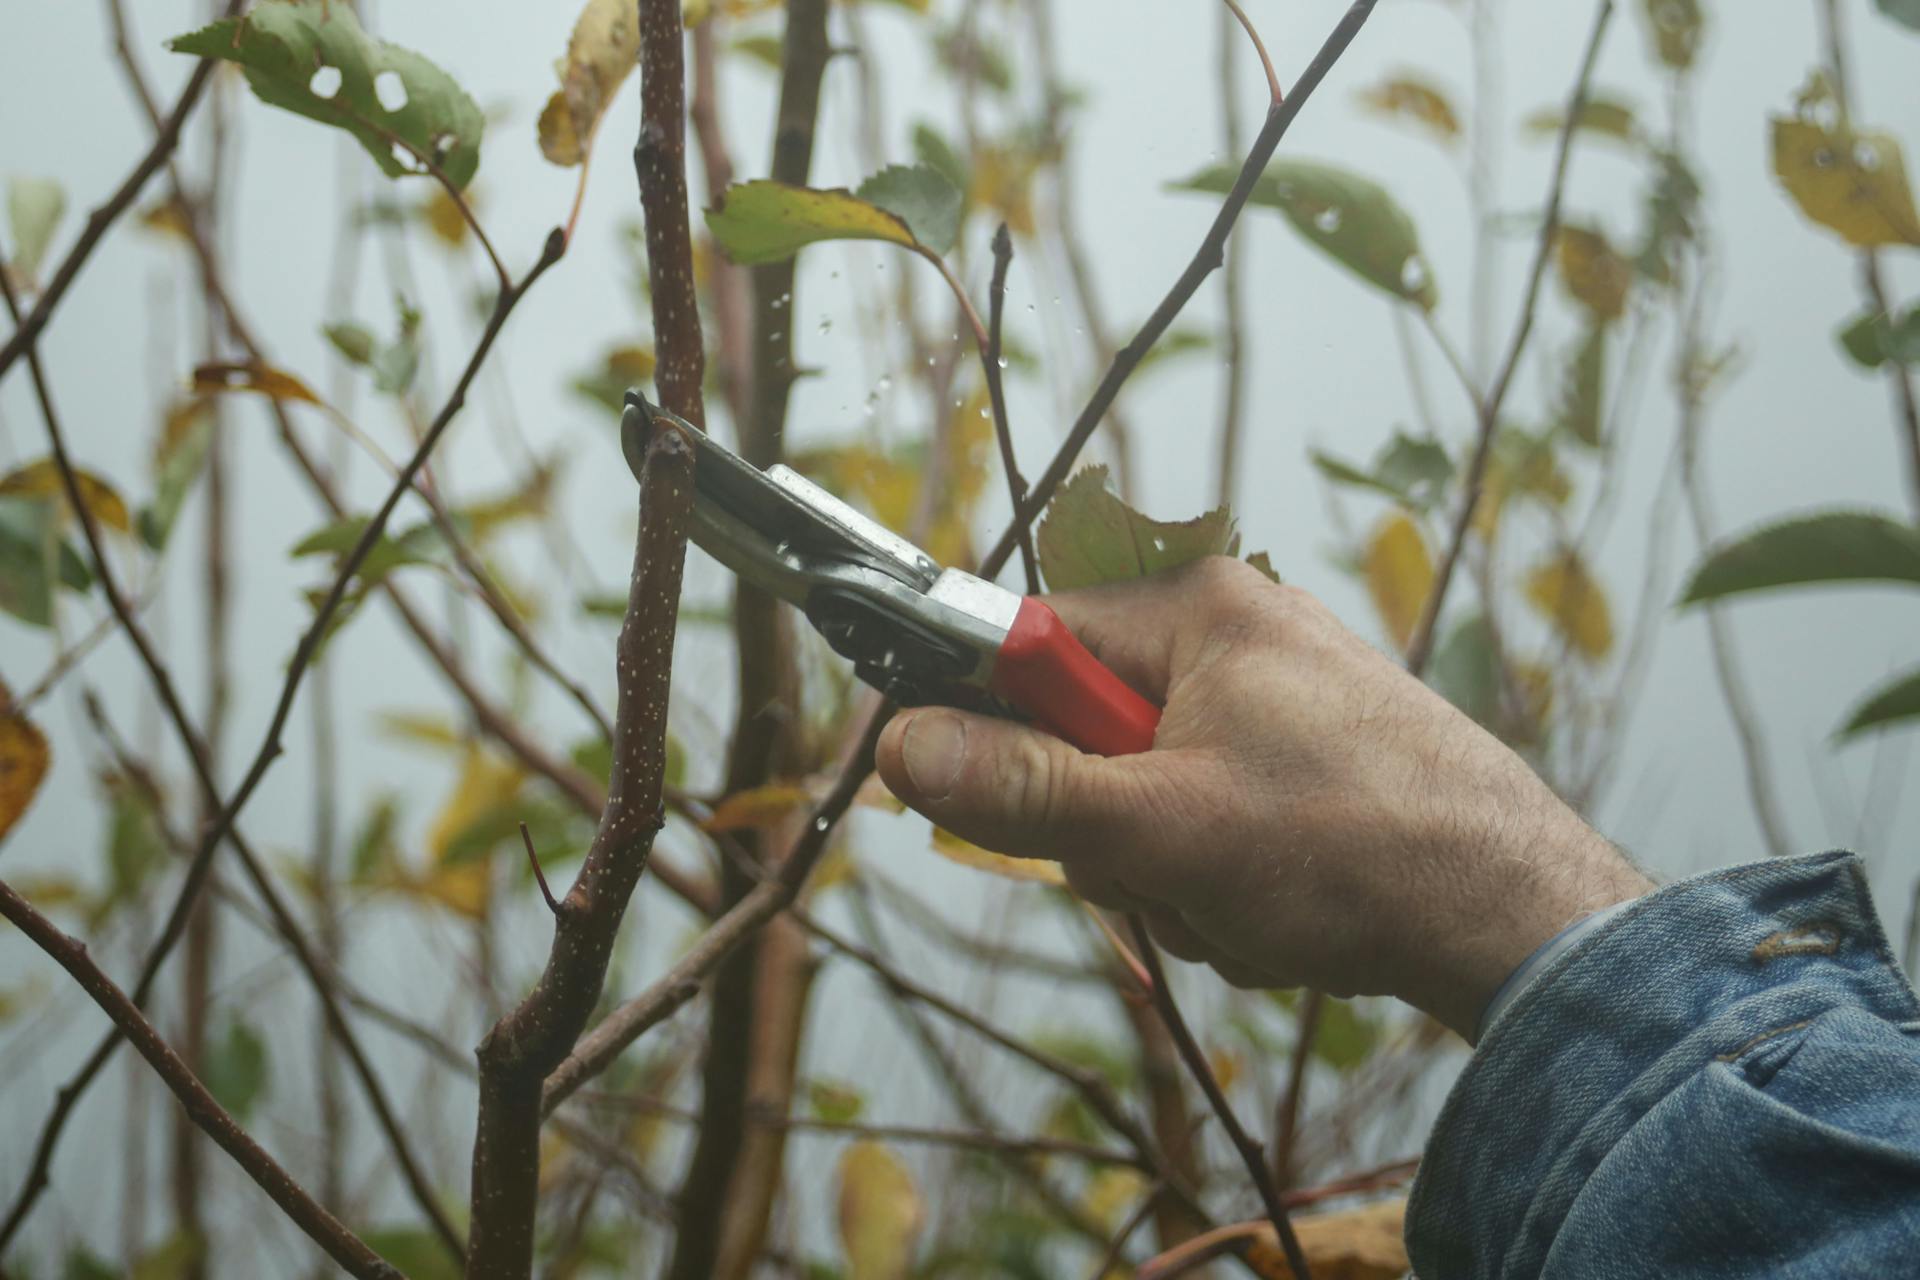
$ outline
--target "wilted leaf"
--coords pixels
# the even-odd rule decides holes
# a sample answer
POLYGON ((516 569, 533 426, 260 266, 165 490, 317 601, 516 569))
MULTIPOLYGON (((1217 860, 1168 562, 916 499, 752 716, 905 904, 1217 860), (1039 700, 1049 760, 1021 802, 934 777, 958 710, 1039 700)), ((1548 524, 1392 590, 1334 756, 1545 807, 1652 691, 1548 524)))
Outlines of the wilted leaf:
POLYGON ((562 86, 547 103, 538 120, 539 147, 548 160, 563 167, 582 164, 603 115, 621 84, 637 63, 640 44, 636 5, 629 0, 588 0, 574 26, 565 57, 557 64, 562 86))
POLYGON ((0 842, 30 806, 50 765, 50 749, 45 737, 37 727, 14 707, 10 692, 0 682, 0 842))
MULTIPOLYGON (((1394 1199, 1336 1212, 1293 1218, 1293 1226, 1314 1277, 1329 1280, 1400 1280, 1410 1266, 1403 1239, 1406 1200, 1394 1199)), ((1261 1222, 1245 1257, 1254 1270, 1267 1280, 1292 1280, 1293 1273, 1269 1223, 1261 1222)))
POLYGON ((1416 74, 1402 72, 1358 93, 1358 100, 1364 108, 1387 117, 1405 119, 1422 126, 1446 143, 1456 142, 1461 131, 1458 115, 1443 92, 1416 74))
POLYGON ((1211 555, 1236 555, 1240 543, 1231 512, 1224 505, 1189 521, 1157 521, 1133 509, 1109 489, 1107 468, 1099 465, 1083 468, 1062 485, 1048 506, 1036 540, 1037 557, 1050 590, 1060 591, 1143 577, 1211 555))
POLYGON ((1668 67, 1683 71, 1691 67, 1696 57, 1704 35, 1704 17, 1699 0, 1643 0, 1643 9, 1659 60, 1668 67))
POLYGON ((245 1122, 254 1105, 267 1089, 269 1070, 268 1048, 264 1040, 246 1023, 236 1018, 228 1025, 225 1036, 209 1044, 201 1071, 202 1081, 220 1104, 240 1122, 245 1122))
POLYGON ((64 189, 58 182, 48 179, 14 177, 9 180, 7 196, 12 247, 7 264, 29 281, 35 280, 41 262, 65 211, 66 199, 64 189))
POLYGON ((774 825, 811 802, 806 788, 790 783, 774 783, 735 793, 721 800, 710 817, 702 823, 702 829, 710 833, 719 833, 769 827, 774 825))
POLYGON ((420 161, 432 161, 456 189, 465 187, 477 169, 485 120, 479 108, 454 80, 423 56, 365 35, 352 5, 331 0, 264 0, 239 18, 224 19, 168 43, 173 51, 240 63, 256 96, 263 101, 351 132, 389 177, 424 171, 420 161))
POLYGON ((933 828, 930 848, 937 853, 951 861, 1011 880, 1061 886, 1067 884, 1059 863, 1045 860, 1012 857, 983 849, 941 828, 933 828))
POLYGON ((1920 245, 1920 217, 1916 212, 1899 144, 1891 135, 1878 131, 1854 129, 1850 133, 1828 129, 1810 120, 1775 116, 1771 129, 1774 173, 1807 217, 1839 233, 1850 244, 1867 247, 1901 244, 1920 245))
MULTIPOLYGON (((18 468, 0 479, 0 496, 15 498, 37 498, 51 501, 63 514, 69 511, 66 488, 56 460, 44 458, 18 468)), ((80 468, 74 468, 74 478, 83 503, 96 524, 123 533, 131 532, 132 524, 126 504, 111 484, 96 474, 80 468)))
POLYGON ((1404 650, 1413 635, 1432 585, 1434 569, 1429 552, 1419 528, 1404 514, 1394 512, 1383 519, 1376 527, 1363 554, 1364 575, 1374 607, 1394 645, 1404 650))
POLYGON ((318 405, 322 403, 319 397, 298 378, 284 371, 260 364, 208 363, 196 367, 192 376, 192 389, 198 394, 214 394, 233 391, 254 392, 274 399, 298 401, 318 405))
POLYGON ((1602 443, 1604 378, 1606 366, 1607 331, 1599 322, 1590 325, 1563 374, 1557 408, 1557 425, 1589 447, 1597 447, 1602 443))
POLYGON ((905 1280, 925 1216, 924 1206, 910 1172, 887 1147, 873 1140, 851 1143, 841 1155, 837 1171, 839 1237, 847 1264, 847 1280, 905 1280))
POLYGON ((1780 522, 1735 537, 1712 549, 1695 570, 1680 602, 1686 604, 1777 587, 1817 583, 1877 581, 1920 583, 1920 531, 1902 521, 1870 512, 1827 512, 1780 522))
POLYGON ((1868 730, 1886 727, 1900 721, 1920 718, 1920 667, 1894 678, 1871 693, 1850 715, 1837 736, 1848 738, 1868 730))
POLYGON ((1920 364, 1920 306, 1914 306, 1897 320, 1877 311, 1868 311, 1853 318, 1840 329, 1836 336, 1843 349, 1857 364, 1870 369, 1890 361, 1901 364, 1920 364))
MULTIPOLYGON (((1640 134, 1633 108, 1623 101, 1600 93, 1589 93, 1575 119, 1575 130, 1628 142, 1639 142, 1640 134)), ((1565 113, 1560 107, 1547 107, 1533 112, 1523 122, 1523 128, 1534 135, 1551 137, 1558 134, 1565 122, 1565 113)))
POLYGON ((1528 576, 1525 589, 1526 597, 1578 654, 1593 662, 1604 658, 1612 648, 1613 638, 1610 611, 1603 588, 1595 581, 1576 552, 1568 551, 1535 568, 1528 576))
MULTIPOLYGON (((1391 294, 1431 310, 1437 301, 1437 290, 1410 217, 1386 190, 1368 178, 1327 165, 1300 160, 1278 160, 1271 162, 1250 193, 1249 203, 1280 210, 1302 235, 1364 279, 1391 294)), ((1239 176, 1237 166, 1215 165, 1173 186, 1177 189, 1226 194, 1239 176)))
POLYGON ((1604 235, 1596 230, 1574 226, 1561 226, 1556 237, 1556 258, 1560 276, 1570 295, 1584 306, 1602 323, 1617 320, 1624 314, 1627 295, 1633 279, 1633 265, 1615 251, 1604 235))
POLYGON ((858 197, 900 218, 920 244, 939 255, 952 248, 958 232, 963 198, 961 190, 936 168, 926 165, 893 165, 882 169, 862 183, 855 193, 858 197))
POLYGON ((843 1124, 856 1121, 864 1109, 865 1095, 856 1087, 845 1082, 815 1078, 808 1082, 806 1091, 809 1104, 815 1117, 828 1123, 843 1124))
POLYGON ((830 240, 880 240, 912 248, 917 244, 906 220, 844 189, 818 190, 763 179, 731 186, 723 192, 716 206, 705 213, 706 223, 725 255, 736 264, 751 265, 785 259, 807 244, 830 240))

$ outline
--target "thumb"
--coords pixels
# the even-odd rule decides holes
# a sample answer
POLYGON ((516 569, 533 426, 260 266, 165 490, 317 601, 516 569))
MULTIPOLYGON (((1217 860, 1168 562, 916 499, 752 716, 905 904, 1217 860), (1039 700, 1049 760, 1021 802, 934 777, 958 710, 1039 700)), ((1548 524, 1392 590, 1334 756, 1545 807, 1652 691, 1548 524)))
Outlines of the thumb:
POLYGON ((884 782, 898 798, 940 826, 982 847, 1017 856, 1061 858, 1087 842, 1094 826, 1108 827, 1118 789, 1107 759, 1083 754, 1058 738, 1020 723, 932 706, 903 712, 888 725, 876 746, 875 763, 884 782))

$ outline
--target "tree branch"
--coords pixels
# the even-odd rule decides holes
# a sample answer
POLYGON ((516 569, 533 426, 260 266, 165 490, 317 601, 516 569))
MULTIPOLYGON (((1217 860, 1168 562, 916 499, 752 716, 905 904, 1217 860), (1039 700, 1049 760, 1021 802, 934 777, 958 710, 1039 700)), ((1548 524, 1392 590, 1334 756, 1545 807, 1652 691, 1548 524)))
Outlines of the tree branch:
POLYGON ((382 1259, 322 1207, 265 1151, 246 1133, 176 1055, 128 997, 90 960, 85 945, 57 928, 5 883, 0 881, 0 912, 61 966, 78 982, 157 1072, 199 1127, 218 1143, 311 1239, 352 1275, 377 1280, 404 1280, 402 1273, 382 1259))
MULTIPOLYGON (((1018 468, 1010 428, 1003 384, 1002 327, 1007 277, 1013 254, 1011 239, 1007 225, 1003 221, 996 230, 992 243, 994 265, 990 286, 988 339, 981 352, 983 370, 988 389, 996 436, 1013 510, 1017 514, 1027 491, 1027 485, 1018 468)), ((1028 595, 1039 595, 1041 588, 1030 525, 1017 526, 1018 542, 1028 595)))
POLYGON ((1558 232, 1561 200, 1569 167, 1574 129, 1583 112, 1599 50, 1613 11, 1613 0, 1600 0, 1557 140, 1555 160, 1540 234, 1519 316, 1505 356, 1487 394, 1475 397, 1478 420, 1478 435, 1447 545, 1407 650, 1406 669, 1421 676, 1433 652, 1440 612, 1482 494, 1487 466, 1497 434, 1499 412, 1531 331, 1546 270, 1558 232))
POLYGON ((1020 530, 1037 518, 1132 373, 1206 278, 1223 260, 1226 239, 1282 137, 1322 80, 1350 44, 1371 13, 1376 0, 1355 0, 1305 69, 1284 102, 1273 104, 1232 188, 1195 255, 1133 339, 1116 353, 1108 370, 1024 504, 1015 511, 1012 523, 983 561, 981 576, 991 578, 1013 554, 1020 530))
POLYGON ((1296 1280, 1310 1280, 1310 1268, 1268 1167, 1262 1146, 1242 1126, 1173 997, 1156 947, 1141 916, 1132 913, 1126 918, 1136 947, 1152 978, 1152 999, 1191 1074, 1195 1077, 1256 1187, 1296 1280))
POLYGON ((473 1165, 469 1277, 506 1278, 530 1275, 538 1192, 541 1089, 547 1074, 567 1056, 599 997, 624 913, 645 868, 661 819, 672 650, 694 486, 692 447, 670 429, 650 442, 640 485, 641 516, 626 614, 617 645, 618 692, 615 717, 612 783, 600 824, 579 875, 557 909, 554 939, 545 970, 531 993, 490 1030, 479 1046, 480 1097, 473 1165))

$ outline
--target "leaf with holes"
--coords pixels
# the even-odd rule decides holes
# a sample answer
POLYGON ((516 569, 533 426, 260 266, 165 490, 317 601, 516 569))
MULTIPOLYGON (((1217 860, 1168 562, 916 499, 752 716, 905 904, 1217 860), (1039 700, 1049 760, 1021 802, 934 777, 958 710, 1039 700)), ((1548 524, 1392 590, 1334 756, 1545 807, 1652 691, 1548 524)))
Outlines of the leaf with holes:
POLYGON ((236 1120, 245 1123, 254 1106, 266 1091, 269 1079, 269 1056, 266 1041, 246 1022, 237 1018, 228 1025, 225 1035, 210 1043, 200 1074, 208 1090, 236 1120))
POLYGON ((217 58, 240 64, 256 96, 267 103, 351 132, 389 177, 424 172, 426 162, 435 166, 455 188, 464 188, 477 170, 485 118, 476 104, 452 78, 422 55, 367 36, 351 5, 330 0, 263 0, 241 17, 225 19, 168 42, 173 51, 194 56, 217 58))
POLYGON ((1426 129, 1444 143, 1451 144, 1458 140, 1461 132, 1460 120, 1450 101, 1442 91, 1416 74, 1404 72, 1358 93, 1357 98, 1362 107, 1381 116, 1409 121, 1426 129))
POLYGON ((1896 677, 1871 693, 1851 714, 1836 736, 1850 738, 1869 730, 1888 727, 1903 721, 1920 720, 1920 667, 1896 677))
POLYGON ((66 196, 63 188, 58 182, 48 179, 16 177, 9 180, 7 193, 8 215, 12 244, 8 264, 27 281, 35 280, 40 265, 65 212, 66 196))
POLYGON ((249 392, 280 400, 289 400, 320 405, 323 401, 294 374, 260 364, 215 362, 197 366, 192 373, 191 386, 195 393, 205 395, 233 392, 249 392))
POLYGON ((1603 323, 1617 320, 1623 315, 1634 272, 1633 265, 1613 249, 1605 235, 1597 230, 1575 226, 1562 226, 1556 237, 1556 261, 1561 279, 1570 295, 1603 323))
POLYGON ((1434 572, 1431 556, 1419 528, 1405 515, 1396 511, 1378 523, 1368 542, 1361 560, 1365 579, 1374 607, 1393 643, 1404 651, 1411 638, 1432 587, 1434 572))
POLYGON ((1050 590, 1060 591, 1143 577, 1211 555, 1236 555, 1240 543, 1232 513, 1224 505, 1188 521, 1159 521, 1131 508, 1110 489, 1107 467, 1098 465, 1082 469, 1061 486, 1048 506, 1036 539, 1037 558, 1050 590))
POLYGON ((1867 248, 1896 244, 1920 245, 1920 226, 1898 141, 1884 132, 1856 129, 1847 134, 1804 119, 1775 117, 1772 128, 1773 171, 1806 216, 1841 235, 1850 244, 1867 248))
POLYGON ((0 683, 0 841, 30 806, 47 772, 51 757, 50 748, 44 735, 30 720, 13 706, 12 698, 4 683, 0 683))
POLYGON ((561 166, 582 165, 607 107, 638 60, 640 46, 637 5, 631 0, 588 0, 574 26, 565 57, 557 65, 562 85, 543 108, 538 123, 539 147, 547 160, 561 166))
POLYGON ((932 832, 930 847, 936 853, 950 861, 1014 881, 1045 884, 1058 887, 1067 884, 1059 863, 1039 859, 1017 858, 983 849, 944 829, 936 827, 932 832))
POLYGON ((905 219, 845 189, 813 189, 764 179, 730 186, 705 216, 707 225, 726 257, 737 264, 750 265, 785 260, 807 244, 835 240, 877 240, 915 249, 920 245, 905 219))
MULTIPOLYGON (((1385 189, 1368 178, 1328 165, 1301 160, 1277 160, 1270 163, 1250 193, 1249 203, 1278 210, 1310 241, 1366 281, 1392 295, 1431 310, 1437 301, 1437 289, 1411 218, 1385 189)), ((1173 189, 1225 194, 1231 190, 1238 176, 1237 166, 1212 166, 1175 185, 1173 189)))
POLYGON ((1806 584, 1875 581, 1920 583, 1920 530, 1895 518, 1869 512, 1839 511, 1791 519, 1735 537, 1714 548, 1696 568, 1679 603, 1690 604, 1755 591, 1806 584))
MULTIPOLYGON (((0 497, 44 500, 52 503, 63 519, 70 518, 70 508, 65 484, 56 460, 50 457, 29 463, 0 478, 0 497)), ((80 468, 74 468, 75 485, 88 513, 97 526, 123 533, 132 532, 132 520, 125 502, 111 484, 96 474, 80 468)))
POLYGON ((837 1167, 839 1236, 847 1266, 847 1280, 904 1280, 911 1265, 918 1237, 925 1221, 925 1208, 910 1171, 889 1148, 873 1140, 851 1143, 842 1154, 837 1167))
POLYGON ((1609 605, 1603 588, 1592 576, 1577 553, 1570 550, 1536 567, 1528 576, 1525 587, 1526 598, 1576 652, 1590 661, 1599 661, 1609 653, 1614 641, 1609 605))

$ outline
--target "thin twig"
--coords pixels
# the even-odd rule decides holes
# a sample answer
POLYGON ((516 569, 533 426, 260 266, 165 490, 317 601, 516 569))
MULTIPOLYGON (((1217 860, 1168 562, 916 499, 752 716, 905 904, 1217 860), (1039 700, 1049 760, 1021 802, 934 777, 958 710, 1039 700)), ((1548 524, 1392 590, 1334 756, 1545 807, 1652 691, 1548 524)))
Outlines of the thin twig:
POLYGON ((201 1129, 227 1152, 303 1232, 352 1275, 387 1280, 404 1280, 402 1273, 385 1261, 322 1207, 273 1158, 248 1135, 177 1056, 129 998, 89 958, 85 945, 50 923, 8 885, 0 881, 0 912, 61 966, 66 969, 155 1070, 201 1129))
POLYGON ((1089 1273, 1089 1280, 1104 1280, 1119 1264, 1129 1239, 1152 1215, 1154 1208, 1164 1191, 1162 1184, 1151 1186, 1113 1236, 1106 1251, 1089 1273))
POLYGON ((519 825, 529 864, 543 899, 550 912, 556 916, 560 915, 560 904, 555 898, 546 879, 527 825, 523 820, 519 825))
POLYGON ((1277 106, 1283 102, 1284 95, 1272 62, 1258 32, 1237 0, 1222 0, 1226 7, 1237 20, 1256 50, 1266 76, 1270 92, 1270 104, 1277 106))
POLYGON ((990 578, 1003 567, 1017 546, 1018 531, 1034 521, 1061 483, 1129 377, 1206 278, 1224 259, 1225 241, 1282 137, 1321 81, 1350 44, 1373 11, 1375 0, 1355 0, 1300 76, 1289 96, 1270 110, 1232 188, 1193 258, 1131 341, 1116 353, 1110 367, 1013 520, 983 561, 981 574, 990 578))
MULTIPOLYGON (((1001 222, 991 242, 994 262, 989 294, 989 329, 987 342, 981 353, 983 371, 988 389, 996 436, 1013 509, 1017 512, 1026 494, 1027 485, 1018 468, 1007 410, 1002 373, 1002 327, 1007 277, 1013 254, 1011 237, 1006 223, 1001 222)), ((1028 594, 1037 596, 1041 589, 1030 526, 1020 526, 1019 546, 1028 594)))
MULTIPOLYGON (((30 312, 0 349, 0 379, 4 377, 18 357, 34 343, 72 282, 108 228, 131 205, 149 178, 165 163, 177 145, 183 124, 206 88, 218 60, 204 57, 197 65, 174 108, 160 127, 150 148, 109 199, 90 215, 77 241, 64 258, 30 312)), ((245 0, 230 0, 226 13, 230 16, 240 9, 245 0)))
MULTIPOLYGON (((1613 12, 1613 0, 1600 0, 1557 141, 1556 154, 1539 238, 1515 330, 1499 370, 1486 394, 1475 398, 1478 417, 1478 435, 1446 547, 1407 649, 1406 668, 1419 676, 1432 656, 1440 613, 1481 497, 1488 464, 1498 431, 1500 409, 1532 329, 1546 271, 1558 233, 1561 201, 1569 168, 1575 125, 1582 115, 1602 40, 1613 12)), ((1465 379, 1465 371, 1448 343, 1441 348, 1465 379)))
MULTIPOLYGON (((1221 363, 1222 405, 1216 483, 1216 499, 1222 506, 1233 502, 1239 469, 1246 400, 1246 328, 1245 279, 1248 265, 1244 254, 1235 252, 1235 236, 1228 237, 1223 264, 1223 311, 1221 336, 1224 349, 1221 363)), ((1230 0, 1219 12, 1217 84, 1223 154, 1240 154, 1243 144, 1238 101, 1235 19, 1253 35, 1243 12, 1230 0)), ((1274 100, 1281 98, 1277 83, 1272 86, 1274 100)))
POLYGON ((1296 1280, 1310 1280, 1310 1268, 1267 1164, 1262 1146, 1244 1129, 1171 993, 1157 949, 1142 917, 1133 913, 1127 918, 1137 949, 1151 976, 1153 1001, 1191 1074, 1200 1086, 1255 1185, 1296 1280))
POLYGON ((1296 1036, 1290 1057, 1285 1087, 1276 1109, 1276 1117, 1272 1172, 1277 1185, 1284 1188, 1293 1181, 1297 1133, 1312 1050, 1321 1025, 1326 995, 1317 989, 1308 989, 1296 1022, 1296 1036))

